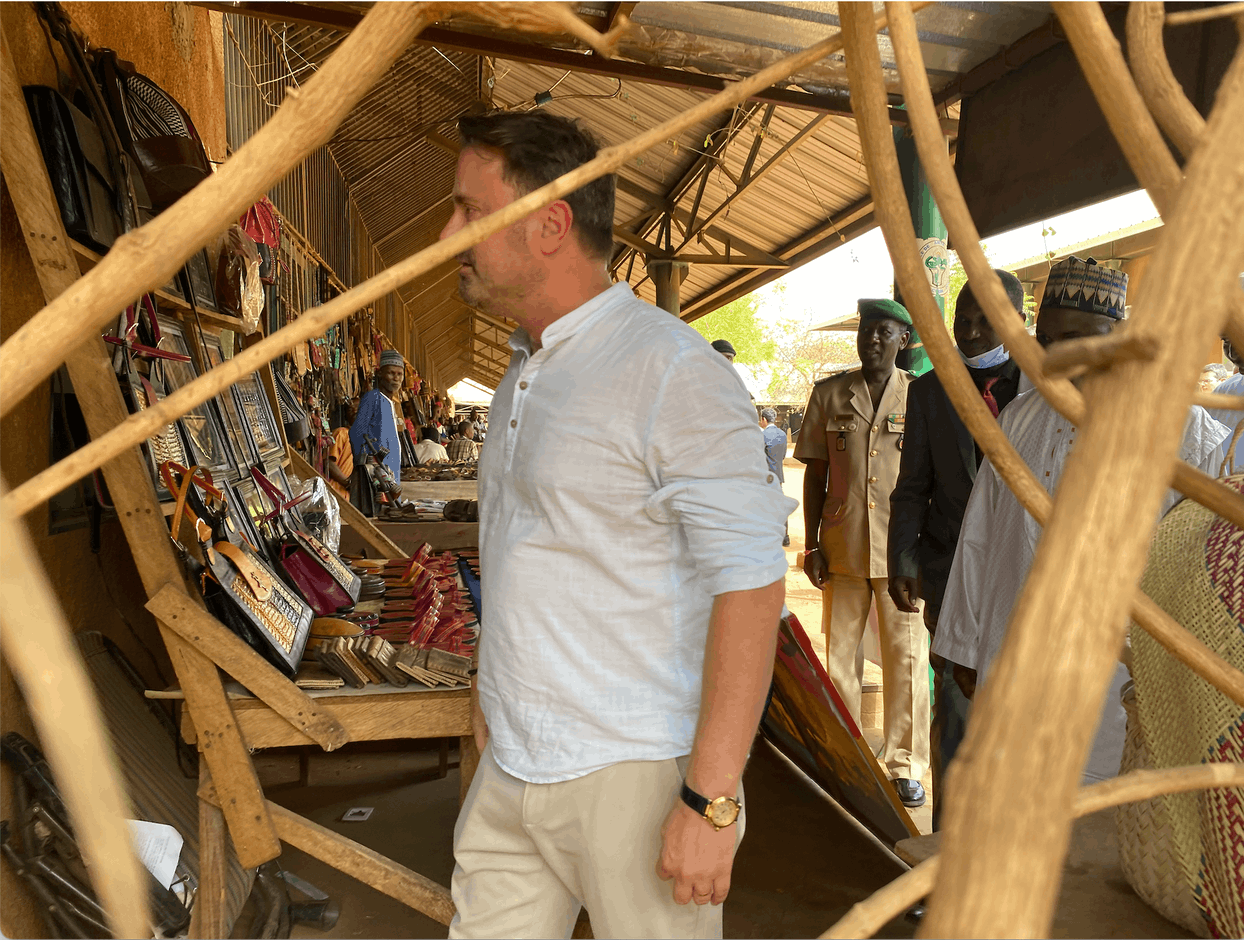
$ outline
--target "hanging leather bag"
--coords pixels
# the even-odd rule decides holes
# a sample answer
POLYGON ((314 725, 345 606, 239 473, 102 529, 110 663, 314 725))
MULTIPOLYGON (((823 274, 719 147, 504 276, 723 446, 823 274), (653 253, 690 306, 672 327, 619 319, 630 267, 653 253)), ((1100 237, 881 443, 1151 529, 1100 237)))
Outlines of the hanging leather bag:
POLYGON ((273 534, 269 546, 271 556, 307 601, 318 617, 332 616, 346 609, 352 609, 360 594, 361 580, 352 570, 308 531, 291 511, 297 500, 287 500, 284 493, 257 467, 252 467, 250 472, 258 487, 276 507, 270 517, 273 534))
POLYGON ((270 569, 228 521, 226 497, 212 484, 210 472, 198 465, 189 469, 168 461, 160 467, 169 490, 178 496, 170 533, 210 611, 284 675, 293 678, 303 655, 313 618, 312 609, 270 569), (205 564, 195 561, 179 540, 182 515, 191 521, 205 564), (214 525, 204 521, 199 513, 213 519, 214 525), (198 503, 197 513, 190 503, 198 503))
POLYGON ((95 56, 96 68, 104 98, 124 147, 136 160, 153 207, 157 212, 167 208, 211 173, 210 167, 203 144, 189 115, 174 98, 147 77, 136 72, 131 63, 121 61, 112 49, 100 49, 95 56))

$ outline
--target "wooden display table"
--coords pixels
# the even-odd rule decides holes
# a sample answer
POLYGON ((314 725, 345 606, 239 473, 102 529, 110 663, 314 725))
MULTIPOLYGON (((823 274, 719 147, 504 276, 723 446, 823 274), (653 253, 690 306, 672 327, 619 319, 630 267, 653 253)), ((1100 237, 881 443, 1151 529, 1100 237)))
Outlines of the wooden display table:
POLYGON ((478 480, 453 480, 451 481, 402 481, 402 497, 407 500, 430 499, 440 500, 463 499, 478 499, 478 480))

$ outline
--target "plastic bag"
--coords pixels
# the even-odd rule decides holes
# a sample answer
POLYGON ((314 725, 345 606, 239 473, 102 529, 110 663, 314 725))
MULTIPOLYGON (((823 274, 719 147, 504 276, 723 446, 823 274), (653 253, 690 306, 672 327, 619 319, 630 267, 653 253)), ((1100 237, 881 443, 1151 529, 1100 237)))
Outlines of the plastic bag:
POLYGON ((216 279, 216 295, 218 303, 224 311, 243 320, 243 332, 249 336, 258 329, 264 306, 263 286, 260 276, 261 257, 255 242, 240 226, 235 224, 229 227, 222 237, 216 279))
POLYGON ((309 494, 306 499, 298 504, 297 509, 304 523, 315 537, 331 552, 336 554, 340 543, 340 533, 341 529, 340 512, 336 499, 329 491, 324 477, 317 476, 310 480, 304 481, 290 474, 289 479, 292 496, 296 499, 304 494, 309 494))

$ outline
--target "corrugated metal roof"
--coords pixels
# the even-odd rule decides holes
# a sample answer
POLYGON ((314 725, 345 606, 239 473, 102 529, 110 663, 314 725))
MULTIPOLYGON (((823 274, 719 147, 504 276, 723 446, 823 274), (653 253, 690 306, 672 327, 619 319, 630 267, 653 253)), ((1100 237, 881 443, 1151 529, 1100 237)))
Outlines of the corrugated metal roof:
MULTIPOLYGON (((702 101, 710 91, 670 83, 673 68, 694 75, 737 79, 838 32, 837 3, 815 2, 577 3, 579 16, 601 29, 624 6, 634 26, 618 46, 617 59, 654 68, 619 78, 579 70, 579 58, 590 68, 608 68, 597 56, 566 57, 565 51, 588 52, 570 36, 535 37, 479 24, 463 14, 452 17, 415 44, 350 114, 328 147, 382 267, 433 244, 450 213, 456 117, 482 98, 507 109, 530 109, 538 92, 552 91, 549 111, 582 119, 606 145, 619 143, 702 101), (561 50, 558 65, 533 63, 553 56, 549 50, 561 50), (487 54, 503 47, 510 57, 487 54)), ((753 101, 689 128, 621 168, 615 223, 628 233, 615 250, 614 270, 648 300, 656 300, 638 245, 666 243, 678 254, 702 259, 729 256, 730 264, 692 263, 681 288, 683 316, 691 320, 817 256, 872 227, 869 187, 853 119, 838 112, 847 110, 843 57, 834 55, 791 77, 788 88, 822 97, 806 107, 753 101)), ((494 386, 509 359, 503 336, 509 327, 473 312, 456 297, 456 271, 451 263, 400 289, 414 354, 425 354, 443 386, 465 376, 494 386)), ((927 7, 916 16, 933 90, 954 91, 957 80, 1051 19, 1048 3, 950 2, 927 7)), ((320 65, 345 36, 338 28, 279 22, 269 32, 295 77, 320 65)), ((342 23, 371 4, 299 4, 302 18, 342 23)), ((888 36, 879 38, 891 93, 899 92, 888 36)), ((307 220, 307 225, 333 227, 339 219, 307 220)), ((276 93, 282 76, 262 76, 276 93)))

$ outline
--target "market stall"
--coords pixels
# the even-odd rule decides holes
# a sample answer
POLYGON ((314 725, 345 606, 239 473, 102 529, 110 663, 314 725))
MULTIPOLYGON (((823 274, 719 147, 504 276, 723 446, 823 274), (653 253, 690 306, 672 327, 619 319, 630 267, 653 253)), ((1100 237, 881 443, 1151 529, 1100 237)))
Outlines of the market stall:
MULTIPOLYGON (((43 411, 23 427, 29 458, 0 518, 21 556, 5 599, 5 653, 22 683, 95 879, 101 914, 117 936, 146 930, 143 882, 125 840, 122 790, 101 743, 106 734, 64 639, 102 604, 75 586, 77 556, 39 531, 42 555, 28 545, 21 517, 50 505, 54 535, 107 514, 133 559, 132 590, 149 642, 172 665, 176 688, 153 688, 185 701, 179 732, 198 747, 199 873, 191 935, 228 936, 227 862, 251 871, 292 843, 446 924, 454 912, 446 888, 265 798, 248 748, 312 743, 324 749, 407 733, 460 737, 464 784, 474 764, 468 682, 479 606, 468 599, 477 539, 467 523, 372 520, 321 480, 345 404, 367 388, 381 355, 396 349, 406 366, 401 398, 417 428, 447 402, 433 390, 469 372, 495 383, 508 363, 507 325, 452 298, 453 256, 515 221, 499 216, 436 244, 454 152, 437 111, 419 136, 383 153, 371 131, 394 122, 386 96, 366 94, 417 38, 453 67, 436 86, 459 114, 505 78, 492 71, 499 53, 518 56, 514 76, 532 85, 502 104, 553 103, 552 78, 531 67, 608 69, 626 21, 620 3, 588 25, 567 8, 541 8, 515 23, 508 5, 468 7, 465 14, 498 29, 557 34, 582 46, 576 53, 467 31, 426 32, 436 11, 393 3, 365 12, 307 4, 301 13, 328 21, 296 32, 264 31, 271 7, 231 17, 224 31, 253 82, 253 96, 232 108, 228 155, 221 115, 215 173, 204 153, 193 182, 162 205, 141 203, 120 144, 91 148, 94 190, 122 210, 111 241, 70 213, 56 188, 86 163, 49 175, 46 127, 78 127, 70 99, 22 88, 59 83, 57 52, 38 74, 3 43, 6 250, 16 244, 28 297, 0 352, 10 421, 63 361, 74 395, 55 419, 67 437, 49 448, 43 411), (308 81, 252 72, 259 42, 307 61, 308 81), (418 202, 394 195, 416 165, 418 202), (345 120, 335 153, 320 145, 345 120), (91 774, 72 765, 77 752, 91 754, 91 774), (373 242, 360 203, 385 242, 373 242), (332 546, 333 514, 345 525, 332 546), (69 702, 74 721, 55 720, 69 702)), ((1124 157, 1170 219, 1152 266, 1163 286, 1139 301, 1136 328, 1152 333, 1153 345, 1085 347, 1059 371, 1025 335, 1007 341, 1040 389, 1101 445, 1082 448, 1055 503, 1033 482, 965 380, 917 257, 893 150, 892 122, 912 126, 973 279, 995 286, 945 153, 953 87, 985 86, 1063 40, 1043 7, 984 40, 953 6, 941 32, 917 31, 910 5, 890 4, 885 14, 858 4, 799 20, 836 31, 786 60, 784 38, 719 69, 740 81, 627 61, 618 73, 668 87, 633 99, 608 127, 613 147, 518 208, 567 194, 589 178, 623 169, 615 272, 678 314, 680 283, 689 263, 687 316, 704 313, 883 220, 905 298, 959 411, 1037 520, 1049 523, 1042 551, 1072 571, 1059 583, 1053 561, 1036 572, 1003 658, 1014 684, 982 706, 973 745, 984 756, 964 779, 979 825, 960 812, 947 829, 945 862, 925 861, 838 926, 869 932, 936 887, 938 932, 1039 934, 1047 928, 1073 809, 1075 765, 1129 615, 1206 680, 1240 698, 1238 674, 1134 590, 1144 536, 1131 511, 1171 483, 1239 524, 1239 494, 1164 462, 1127 463, 1125 451, 1163 454, 1189 396, 1192 358, 1178 353, 1186 331, 1203 347, 1220 329, 1244 337, 1240 306, 1224 285, 1240 269, 1230 219, 1240 219, 1238 65, 1213 121, 1173 134, 1189 155, 1185 181, 1150 116, 1179 98, 1139 92, 1096 5, 1060 5, 1072 67, 1080 59, 1124 157), (834 205, 784 198, 810 180, 792 156, 801 143, 833 172, 834 205), (788 210, 767 230, 729 230, 755 216, 735 204, 780 181, 767 200, 788 210), (887 22, 903 83, 881 59, 875 35, 887 22), (1066 374, 1097 370, 1093 413, 1066 374), (1189 313, 1175 299, 1196 293, 1212 299, 1189 313), (930 43, 943 50, 930 69, 920 57, 930 43), (1074 669, 1060 655, 1067 647, 1085 651, 1074 669), (849 100, 838 52, 847 47, 849 100)), ((869 765, 858 734, 791 718, 805 694, 823 711, 833 708, 796 630, 786 631, 787 680, 775 696, 811 769, 869 765)), ((1131 780, 1086 798, 1092 806, 1218 783, 1195 766, 1131 780)), ((190 88, 223 30, 199 38, 182 22, 169 72, 190 88)), ((858 800, 891 839, 911 830, 870 764, 858 800)), ((42 50, 40 28, 24 5, 16 27, 23 51, 42 50)), ((411 498, 435 499, 437 486, 469 486, 458 480, 409 480, 411 498)), ((999 296, 982 298, 1000 334, 1014 318, 999 296)), ((66 62, 99 48, 66 35, 66 62)), ((655 12, 657 37, 680 33, 655 12)), ((640 42, 626 47, 638 60, 656 53, 640 42)), ((626 98, 579 91, 572 100, 626 98)))

